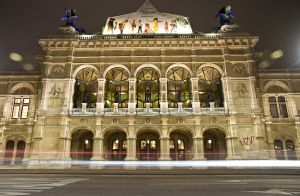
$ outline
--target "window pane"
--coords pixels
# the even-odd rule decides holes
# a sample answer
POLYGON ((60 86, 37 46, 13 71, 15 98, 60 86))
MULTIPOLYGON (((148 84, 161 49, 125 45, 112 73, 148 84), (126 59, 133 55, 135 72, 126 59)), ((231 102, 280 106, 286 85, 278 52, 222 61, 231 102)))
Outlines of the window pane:
POLYGON ((284 103, 280 103, 279 105, 281 117, 284 118, 288 118, 288 114, 286 104, 284 103))
POLYGON ((274 143, 274 147, 276 158, 276 159, 281 160, 285 159, 283 148, 283 145, 281 141, 279 140, 275 140, 274 143))
POLYGON ((271 103, 272 102, 276 102, 276 97, 269 97, 269 102, 271 103))
POLYGON ((141 151, 142 150, 146 149, 147 144, 146 140, 141 140, 140 147, 141 151))
POLYGON ((155 140, 151 140, 150 143, 150 149, 156 149, 156 141, 155 140))
POLYGON ((14 101, 15 104, 20 104, 21 103, 21 99, 20 98, 16 98, 14 101))
POLYGON ((24 104, 29 104, 30 103, 30 99, 28 98, 24 98, 23 101, 24 104))
POLYGON ((208 150, 212 150, 212 139, 208 139, 206 142, 206 149, 208 150))
POLYGON ((13 107, 13 113, 12 118, 18 118, 19 116, 20 106, 17 105, 13 107))
POLYGON ((279 117, 278 113, 277 106, 276 104, 270 104, 270 110, 272 118, 278 118, 279 117))
POLYGON ((127 140, 123 140, 122 149, 126 150, 127 148, 127 140))
POLYGON ((113 150, 118 150, 119 148, 119 140, 114 140, 113 143, 113 150))
POLYGON ((174 149, 175 148, 174 141, 175 140, 170 140, 169 143, 169 147, 170 149, 174 149))
POLYGON ((281 96, 279 97, 278 98, 278 102, 285 102, 285 97, 281 96))
POLYGON ((23 105, 22 110, 21 118, 27 118, 28 116, 28 114, 29 106, 24 106, 23 105))
POLYGON ((178 140, 178 150, 184 150, 184 141, 182 140, 178 140))

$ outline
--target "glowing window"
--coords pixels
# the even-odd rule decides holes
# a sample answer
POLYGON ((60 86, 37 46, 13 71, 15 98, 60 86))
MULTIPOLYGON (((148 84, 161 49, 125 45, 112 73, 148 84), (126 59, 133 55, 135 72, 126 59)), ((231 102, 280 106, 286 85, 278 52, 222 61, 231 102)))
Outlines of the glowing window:
POLYGON ((113 148, 111 149, 115 150, 118 150, 119 148, 119 140, 117 139, 113 141, 113 148))

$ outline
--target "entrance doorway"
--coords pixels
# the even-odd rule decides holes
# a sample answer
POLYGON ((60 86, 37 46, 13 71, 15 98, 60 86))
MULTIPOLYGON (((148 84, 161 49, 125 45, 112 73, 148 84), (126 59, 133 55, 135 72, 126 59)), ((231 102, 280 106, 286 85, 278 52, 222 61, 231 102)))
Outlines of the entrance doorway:
POLYGON ((137 156, 139 160, 145 161, 149 160, 148 161, 158 160, 159 154, 160 153, 159 136, 157 133, 149 131, 145 132, 144 132, 138 135, 137 144, 137 152, 138 152, 137 156))
POLYGON ((121 161, 125 159, 127 155, 127 137, 125 132, 118 130, 114 131, 109 131, 109 132, 105 134, 105 139, 106 143, 105 144, 106 148, 106 152, 107 152, 105 156, 106 159, 114 161, 121 161))
POLYGON ((89 130, 78 130, 72 134, 71 149, 71 158, 74 160, 89 160, 92 158, 93 152, 93 140, 94 136, 92 132, 89 130))
POLYGON ((212 129, 205 131, 203 135, 204 139, 204 155, 207 160, 224 160, 227 156, 226 141, 224 132, 221 131, 217 129, 212 129))
POLYGON ((170 146, 170 156, 172 160, 188 160, 192 158, 191 150, 192 142, 192 138, 191 134, 188 133, 183 131, 175 131, 170 134, 169 148, 170 146))

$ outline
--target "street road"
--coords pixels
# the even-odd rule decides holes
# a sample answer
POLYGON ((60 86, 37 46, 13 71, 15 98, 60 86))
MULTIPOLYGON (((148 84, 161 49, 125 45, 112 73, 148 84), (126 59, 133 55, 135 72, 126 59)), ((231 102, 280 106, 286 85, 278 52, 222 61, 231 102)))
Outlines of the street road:
POLYGON ((0 174, 0 196, 15 196, 19 195, 46 196, 128 196, 158 196, 162 195, 171 196, 180 196, 199 195, 208 196, 212 195, 217 196, 250 196, 291 195, 300 195, 300 175, 95 175, 91 174, 89 175, 57 174, 53 175, 45 174, 0 174))

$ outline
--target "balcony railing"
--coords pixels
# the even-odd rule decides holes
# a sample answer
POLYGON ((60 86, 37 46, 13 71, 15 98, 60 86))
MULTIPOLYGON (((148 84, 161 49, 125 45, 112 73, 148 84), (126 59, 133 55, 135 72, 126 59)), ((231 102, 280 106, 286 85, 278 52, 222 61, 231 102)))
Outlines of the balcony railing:
MULTIPOLYGON (((106 115, 110 116, 117 115, 193 115, 199 115, 203 114, 208 115, 212 115, 225 114, 227 113, 224 108, 200 108, 200 112, 194 112, 192 108, 180 108, 182 109, 176 108, 169 108, 167 113, 166 111, 165 113, 160 111, 160 108, 138 108, 132 113, 129 112, 127 108, 116 108, 118 109, 112 108, 105 108, 103 113, 97 113, 100 115, 106 115)), ((80 108, 72 108, 74 109, 70 110, 70 115, 93 115, 97 114, 95 108, 88 108, 84 109, 80 108)))

